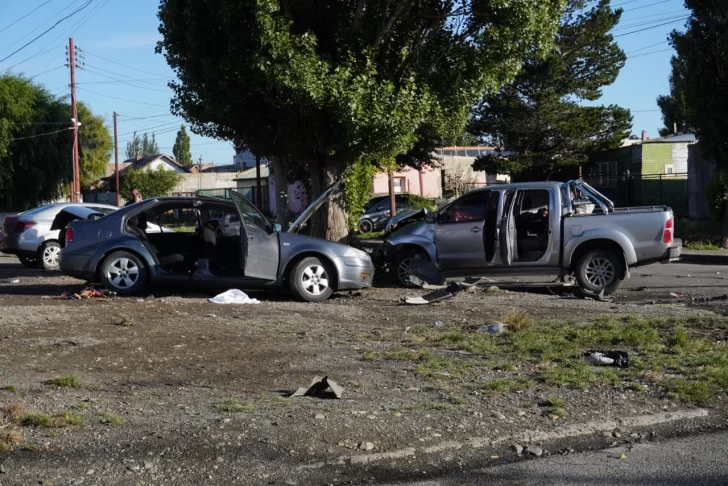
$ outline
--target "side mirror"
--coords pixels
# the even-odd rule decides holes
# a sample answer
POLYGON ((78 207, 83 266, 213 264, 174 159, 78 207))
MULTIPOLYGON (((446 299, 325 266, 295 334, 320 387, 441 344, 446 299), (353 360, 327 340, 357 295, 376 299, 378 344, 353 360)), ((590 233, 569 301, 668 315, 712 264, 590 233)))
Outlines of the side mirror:
POLYGON ((274 223, 272 227, 273 232, 276 233, 280 233, 282 230, 282 228, 280 224, 276 223, 274 223))
POLYGON ((425 216, 425 221, 432 224, 438 222, 438 213, 434 212, 427 212, 425 216))

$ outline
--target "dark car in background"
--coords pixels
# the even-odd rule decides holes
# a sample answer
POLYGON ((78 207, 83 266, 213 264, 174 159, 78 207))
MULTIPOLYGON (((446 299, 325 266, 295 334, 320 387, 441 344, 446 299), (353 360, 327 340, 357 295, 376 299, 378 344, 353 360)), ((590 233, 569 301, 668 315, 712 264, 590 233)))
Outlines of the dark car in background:
MULTIPOLYGON (((364 234, 380 230, 385 228, 391 216, 389 195, 384 196, 379 196, 371 198, 368 203, 365 212, 359 219, 359 232, 364 234)), ((408 210, 413 207, 410 194, 395 194, 395 204, 397 212, 408 210)))

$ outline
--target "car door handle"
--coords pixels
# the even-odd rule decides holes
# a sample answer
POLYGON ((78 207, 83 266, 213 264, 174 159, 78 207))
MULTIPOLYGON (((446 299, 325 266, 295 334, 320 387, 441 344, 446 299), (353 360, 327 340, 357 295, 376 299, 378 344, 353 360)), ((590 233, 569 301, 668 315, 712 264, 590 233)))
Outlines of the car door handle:
POLYGON ((474 227, 470 230, 475 233, 482 231, 481 230, 481 228, 479 227, 474 227))

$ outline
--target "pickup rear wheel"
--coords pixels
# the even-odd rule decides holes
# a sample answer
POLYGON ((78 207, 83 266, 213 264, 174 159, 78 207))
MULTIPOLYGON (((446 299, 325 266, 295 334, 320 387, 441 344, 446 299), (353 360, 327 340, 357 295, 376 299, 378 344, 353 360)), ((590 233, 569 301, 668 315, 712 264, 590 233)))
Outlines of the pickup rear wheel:
POLYGON ((622 258, 613 251, 609 250, 593 249, 586 252, 579 260, 575 268, 575 275, 578 283, 582 290, 598 294, 608 295, 613 293, 621 286, 626 274, 625 264, 622 258))

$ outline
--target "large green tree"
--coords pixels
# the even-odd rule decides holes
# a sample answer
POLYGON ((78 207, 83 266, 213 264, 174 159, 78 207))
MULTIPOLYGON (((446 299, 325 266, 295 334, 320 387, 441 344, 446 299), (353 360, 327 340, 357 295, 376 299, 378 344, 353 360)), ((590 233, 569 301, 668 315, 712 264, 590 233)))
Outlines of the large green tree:
POLYGON ((80 175, 82 188, 87 188, 94 184, 106 175, 106 167, 110 159, 113 147, 113 141, 109 130, 104 123, 103 117, 93 114, 89 108, 83 103, 77 103, 77 111, 79 120, 82 124, 79 128, 79 143, 80 175))
POLYGON ((193 165, 190 144, 190 138, 186 130, 186 128, 183 124, 178 132, 173 149, 173 154, 177 162, 184 166, 189 166, 193 165))
POLYGON ((486 143, 503 148, 505 152, 495 153, 477 159, 473 168, 492 173, 509 173, 517 179, 541 179, 586 162, 590 154, 596 151, 618 147, 622 139, 629 135, 632 119, 629 111, 614 105, 604 106, 583 106, 582 101, 595 101, 600 97, 602 88, 614 82, 627 57, 609 33, 619 22, 622 10, 611 8, 609 0, 600 0, 595 6, 585 0, 567 0, 553 48, 545 58, 535 53, 527 59, 522 69, 513 82, 508 84, 496 94, 485 96, 476 109, 469 129, 486 143))
MULTIPOLYGON (((276 0, 219 0, 211 3, 192 0, 161 0, 159 15, 163 39, 157 46, 179 78, 173 85, 172 111, 186 119, 195 133, 247 144, 254 152, 283 164, 308 167, 313 195, 356 163, 394 164, 396 156, 408 153, 418 139, 417 130, 426 125, 439 134, 460 133, 472 104, 485 92, 494 92, 517 73, 524 56, 549 45, 557 27, 562 0, 276 0)), ((341 200, 329 205, 317 233, 338 240, 347 233, 345 209, 341 200)))
POLYGON ((127 142, 126 155, 127 160, 142 158, 159 154, 159 148, 153 133, 150 139, 147 133, 140 137, 134 132, 132 139, 127 142))
POLYGON ((706 158, 715 162, 722 173, 714 178, 708 192, 709 203, 720 220, 723 247, 728 248, 728 140, 725 135, 728 131, 728 3, 722 0, 685 0, 685 5, 691 12, 685 32, 674 31, 669 38, 677 53, 672 60, 671 91, 669 99, 663 99, 661 106, 666 127, 669 131, 671 123, 683 123, 684 128, 692 130, 698 138, 701 154, 706 158))

